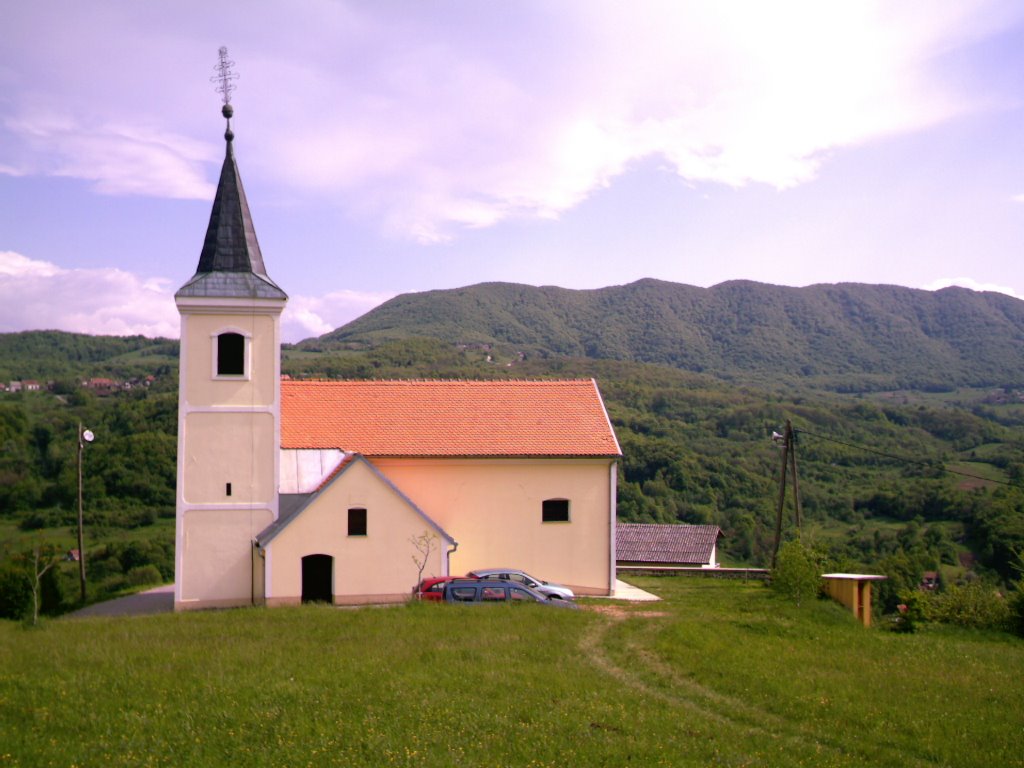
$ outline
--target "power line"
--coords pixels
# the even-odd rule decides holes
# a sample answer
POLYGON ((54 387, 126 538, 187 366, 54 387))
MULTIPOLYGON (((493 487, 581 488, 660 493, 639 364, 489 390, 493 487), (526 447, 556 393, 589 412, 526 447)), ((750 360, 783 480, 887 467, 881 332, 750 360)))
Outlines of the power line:
POLYGON ((794 429, 795 433, 808 435, 828 442, 863 451, 908 464, 913 464, 939 470, 947 473, 1024 490, 1024 485, 1017 483, 996 479, 988 478, 949 468, 944 465, 936 466, 933 462, 910 458, 891 454, 859 444, 846 442, 802 429, 794 429))

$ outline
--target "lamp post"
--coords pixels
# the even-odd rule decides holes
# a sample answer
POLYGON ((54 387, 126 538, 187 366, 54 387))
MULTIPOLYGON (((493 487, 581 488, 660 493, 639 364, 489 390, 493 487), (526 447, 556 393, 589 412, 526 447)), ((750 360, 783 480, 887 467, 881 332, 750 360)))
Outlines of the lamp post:
POLYGON ((83 456, 85 443, 94 441, 94 435, 89 429, 84 429, 80 421, 78 425, 78 461, 77 465, 78 475, 78 553, 81 594, 81 601, 84 606, 86 600, 85 554, 83 543, 83 456))

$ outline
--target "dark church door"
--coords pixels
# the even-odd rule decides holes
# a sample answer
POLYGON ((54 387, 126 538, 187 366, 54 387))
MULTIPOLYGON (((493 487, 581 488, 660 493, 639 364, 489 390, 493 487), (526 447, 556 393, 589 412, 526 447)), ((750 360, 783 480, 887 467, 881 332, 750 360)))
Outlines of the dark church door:
POLYGON ((327 555, 318 554, 302 557, 302 602, 332 602, 333 557, 327 555))

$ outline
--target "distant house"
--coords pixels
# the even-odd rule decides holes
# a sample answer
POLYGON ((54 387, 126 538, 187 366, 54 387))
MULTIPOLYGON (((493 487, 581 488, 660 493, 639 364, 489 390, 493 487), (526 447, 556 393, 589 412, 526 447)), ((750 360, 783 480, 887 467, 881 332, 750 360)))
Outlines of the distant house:
POLYGON ((21 383, 26 391, 38 391, 41 389, 41 385, 38 381, 34 380, 25 380, 21 383))
POLYGON ((618 523, 616 527, 616 562, 618 566, 664 566, 717 568, 717 542, 722 535, 721 528, 712 525, 655 524, 638 524, 618 523))
POLYGON ((93 377, 83 382, 83 386, 94 391, 97 395, 104 396, 112 394, 122 388, 121 383, 112 379, 103 377, 93 377))
POLYGON ((939 585, 939 573, 936 571, 925 571, 922 576, 922 579, 920 585, 920 589, 924 591, 933 591, 937 589, 939 585))

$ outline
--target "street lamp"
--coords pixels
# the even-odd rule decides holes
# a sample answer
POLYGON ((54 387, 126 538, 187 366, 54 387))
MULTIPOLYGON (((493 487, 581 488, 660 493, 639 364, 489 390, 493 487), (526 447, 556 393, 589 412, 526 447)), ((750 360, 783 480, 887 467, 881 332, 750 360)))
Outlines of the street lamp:
POLYGON ((95 438, 93 432, 83 428, 81 421, 78 425, 78 545, 78 554, 82 605, 86 602, 85 556, 83 541, 83 454, 85 442, 91 443, 95 438))

